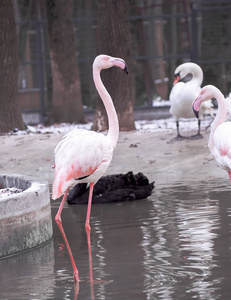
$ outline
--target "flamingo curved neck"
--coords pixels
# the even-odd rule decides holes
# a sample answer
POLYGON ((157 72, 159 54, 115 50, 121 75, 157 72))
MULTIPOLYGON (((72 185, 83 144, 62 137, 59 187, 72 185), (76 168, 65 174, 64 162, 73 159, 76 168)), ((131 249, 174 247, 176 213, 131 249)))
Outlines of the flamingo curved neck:
POLYGON ((103 84, 100 75, 100 71, 102 71, 98 69, 94 69, 93 72, 93 77, 95 84, 97 90, 104 104, 107 113, 109 126, 108 135, 108 137, 112 142, 114 149, 116 145, 118 140, 119 134, 119 125, 117 116, 115 108, 110 95, 103 84))
POLYGON ((224 97, 219 91, 219 93, 217 92, 214 96, 216 99, 218 103, 218 110, 215 118, 211 126, 211 131, 210 133, 208 146, 210 150, 213 150, 214 146, 214 135, 215 131, 219 125, 225 122, 227 111, 227 109, 224 97))

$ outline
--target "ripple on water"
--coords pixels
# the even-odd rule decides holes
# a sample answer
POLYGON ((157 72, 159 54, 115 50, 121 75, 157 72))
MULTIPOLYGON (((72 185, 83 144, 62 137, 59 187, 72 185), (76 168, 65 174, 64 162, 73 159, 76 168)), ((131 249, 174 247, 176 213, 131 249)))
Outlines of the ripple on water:
MULTIPOLYGON (((214 298, 204 298, 212 294, 217 288, 213 285, 219 283, 221 279, 210 279, 213 275, 213 270, 218 266, 217 255, 215 251, 215 244, 220 237, 221 222, 220 209, 222 199, 230 198, 226 183, 209 182, 203 182, 197 186, 193 185, 184 185, 178 182, 175 185, 158 193, 158 198, 153 199, 153 206, 151 214, 153 215, 152 222, 148 225, 145 221, 142 227, 144 239, 141 243, 145 253, 144 259, 145 279, 145 290, 149 295, 161 294, 160 299, 179 299, 174 296, 177 291, 190 294, 195 293, 203 299, 216 299, 214 298)), ((225 212, 230 213, 230 208, 225 212)))

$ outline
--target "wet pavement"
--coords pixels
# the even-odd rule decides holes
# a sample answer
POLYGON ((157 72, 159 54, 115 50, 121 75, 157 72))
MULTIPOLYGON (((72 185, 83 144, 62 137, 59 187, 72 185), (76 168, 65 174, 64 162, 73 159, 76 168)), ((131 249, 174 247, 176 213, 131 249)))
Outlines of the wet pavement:
MULTIPOLYGON (((71 263, 60 232, 55 222, 53 222, 54 236, 48 243, 37 249, 0 260, 0 299, 114 299, 169 299, 173 300, 184 299, 231 299, 231 233, 231 206, 229 178, 225 171, 217 167, 207 148, 208 132, 203 132, 204 138, 199 140, 188 140, 170 143, 176 132, 132 132, 121 134, 108 174, 132 172, 143 172, 151 181, 155 181, 155 188, 152 195, 147 199, 131 202, 93 205, 91 217, 92 232, 90 237, 92 261, 89 261, 89 250, 84 226, 86 214, 87 205, 65 205, 62 215, 63 226, 72 250, 80 276, 79 292, 75 294, 73 283, 71 263), (91 271, 93 276, 93 285, 90 281, 91 271)), ((62 135, 43 134, 27 136, 0 136, 0 161, 1 173, 17 173, 34 176, 41 179, 46 179, 51 185, 54 177, 53 162, 53 150, 62 135)), ((51 201, 53 221, 59 205, 59 201, 51 201)))

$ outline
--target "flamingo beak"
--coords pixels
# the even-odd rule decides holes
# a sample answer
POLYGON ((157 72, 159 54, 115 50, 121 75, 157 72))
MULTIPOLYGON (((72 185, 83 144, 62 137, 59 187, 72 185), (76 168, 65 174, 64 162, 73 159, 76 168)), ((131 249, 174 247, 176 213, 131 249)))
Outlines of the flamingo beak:
POLYGON ((127 73, 125 74, 129 74, 128 68, 125 62, 125 66, 123 70, 127 73))
POLYGON ((117 58, 119 59, 114 59, 112 62, 114 66, 119 67, 124 70, 127 74, 129 74, 127 65, 126 64, 124 60, 117 58))
POLYGON ((192 109, 193 107, 193 111, 196 118, 199 118, 199 111, 197 111, 194 107, 193 105, 192 109))
POLYGON ((199 118, 199 110, 201 103, 202 99, 202 95, 200 93, 199 96, 193 101, 192 108, 194 112, 196 118, 199 118))

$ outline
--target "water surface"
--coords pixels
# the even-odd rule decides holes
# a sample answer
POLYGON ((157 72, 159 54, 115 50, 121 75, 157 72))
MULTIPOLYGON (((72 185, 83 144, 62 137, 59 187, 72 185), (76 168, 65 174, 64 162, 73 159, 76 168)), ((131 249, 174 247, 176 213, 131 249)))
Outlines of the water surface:
MULTIPOLYGON (((64 206, 62 217, 62 223, 72 250, 80 276, 79 294, 75 294, 70 260, 60 232, 55 222, 53 239, 41 247, 24 253, 0 260, 0 300, 73 299, 101 299, 113 300, 130 299, 134 300, 151 299, 177 300, 194 299, 208 300, 223 299, 231 299, 231 202, 229 181, 211 181, 198 183, 176 182, 170 186, 160 185, 154 189, 152 196, 147 199, 134 202, 102 204, 93 205, 91 220, 91 242, 92 266, 89 262, 88 244, 84 226, 87 207, 83 205, 64 206), (94 280, 93 285, 90 284, 90 272, 91 266, 94 280)), ((52 201, 52 213, 53 221, 60 202, 52 201)))

